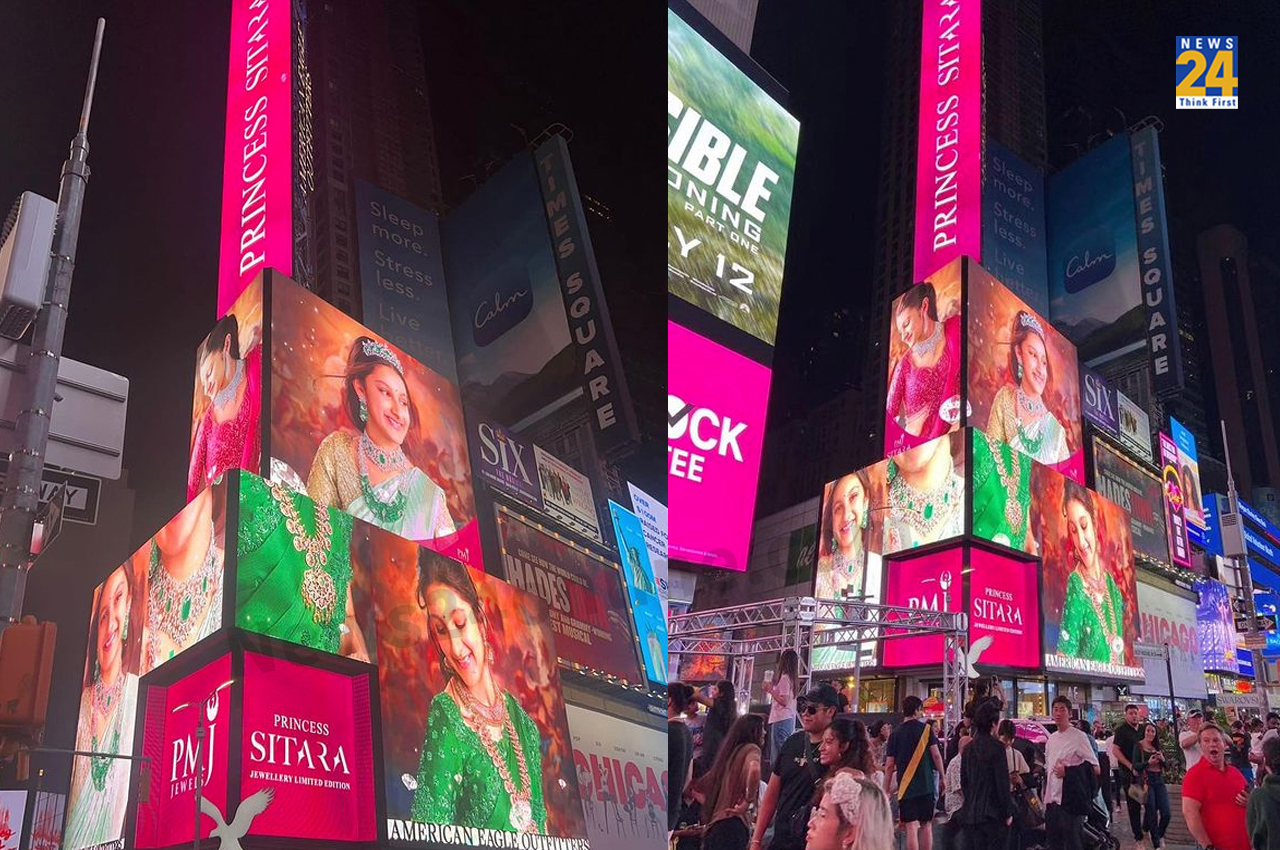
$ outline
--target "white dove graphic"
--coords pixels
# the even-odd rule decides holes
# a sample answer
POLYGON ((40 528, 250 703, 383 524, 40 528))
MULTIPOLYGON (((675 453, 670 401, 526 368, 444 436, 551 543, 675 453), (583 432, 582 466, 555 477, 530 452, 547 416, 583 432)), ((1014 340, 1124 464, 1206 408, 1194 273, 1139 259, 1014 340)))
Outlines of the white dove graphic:
POLYGON ((966 675, 970 679, 978 679, 980 675, 975 666, 983 652, 993 645, 994 639, 993 635, 985 635, 978 638, 971 643, 966 657, 962 658, 959 665, 961 674, 966 675))
POLYGON ((270 788, 264 788, 242 801, 231 824, 227 824, 218 808, 211 802, 202 796, 200 800, 201 811, 216 822, 214 827, 208 837, 218 837, 220 841, 219 850, 242 850, 239 840, 245 836, 255 818, 265 810, 272 801, 275 792, 270 788))

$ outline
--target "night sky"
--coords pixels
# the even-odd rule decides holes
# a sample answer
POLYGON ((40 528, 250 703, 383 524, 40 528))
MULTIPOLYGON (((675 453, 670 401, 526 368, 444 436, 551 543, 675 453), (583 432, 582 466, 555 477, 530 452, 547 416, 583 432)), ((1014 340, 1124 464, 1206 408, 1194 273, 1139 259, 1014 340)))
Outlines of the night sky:
MULTIPOLYGON (((1165 121, 1160 143, 1168 179, 1169 216, 1183 219, 1190 236, 1219 223, 1234 222, 1249 238, 1253 252, 1280 253, 1280 209, 1275 201, 1280 184, 1273 151, 1280 126, 1280 70, 1274 47, 1280 34, 1280 8, 1272 4, 1243 4, 1068 2, 1045 1, 1046 94, 1050 161, 1059 168, 1076 158, 1068 143, 1084 143, 1091 134, 1117 131, 1151 114, 1165 121), (1177 35, 1239 35, 1240 110, 1235 111, 1174 110, 1174 44, 1177 35)), ((884 4, 793 3, 788 0, 762 0, 752 52, 758 62, 791 91, 791 106, 802 125, 770 415, 771 429, 858 380, 870 329, 862 318, 871 286, 885 43, 877 36, 885 25, 884 4)), ((879 456, 879 447, 868 447, 867 456, 879 456)))
MULTIPOLYGON (((9 5, 0 32, 0 108, 4 129, 0 155, 0 201, 5 209, 23 189, 56 198, 58 176, 77 123, 96 17, 107 17, 107 30, 89 139, 91 165, 64 354, 131 379, 124 466, 138 496, 129 549, 83 565, 70 586, 58 588, 74 615, 42 610, 41 616, 61 620, 58 678, 77 675, 62 664, 68 646, 81 664, 91 590, 114 566, 178 511, 184 502, 195 348, 214 322, 229 3, 191 0, 159 4, 117 0, 60 0, 9 5)), ((664 309, 659 251, 643 249, 657 243, 664 190, 636 164, 659 155, 660 137, 647 118, 661 111, 660 86, 644 87, 637 67, 647 62, 656 78, 661 62, 661 15, 638 4, 601 4, 580 0, 499 3, 423 0, 421 7, 429 87, 446 202, 456 205, 477 185, 471 176, 503 162, 552 122, 562 122, 574 132, 570 148, 580 188, 612 209, 615 224, 610 255, 599 259, 618 340, 626 358, 659 358, 664 309)), ((54 705, 49 744, 66 745, 68 707, 54 705)), ((666 491, 654 444, 652 476, 642 485, 657 495, 666 491)), ((41 578, 39 569, 31 577, 33 597, 41 578)))

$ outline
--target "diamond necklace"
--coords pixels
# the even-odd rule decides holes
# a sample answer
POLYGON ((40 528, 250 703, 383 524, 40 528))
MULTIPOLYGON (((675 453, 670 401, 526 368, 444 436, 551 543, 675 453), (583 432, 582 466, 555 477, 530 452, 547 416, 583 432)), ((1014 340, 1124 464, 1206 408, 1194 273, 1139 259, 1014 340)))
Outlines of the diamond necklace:
POLYGON ((212 402, 212 406, 220 409, 226 406, 235 396, 244 378, 245 369, 243 360, 235 359, 235 371, 225 387, 214 395, 212 402))
POLYGON ((1019 385, 1016 389, 1017 399, 1022 410, 1033 415, 1041 415, 1046 411, 1046 407, 1042 397, 1032 397, 1025 392, 1019 385))
POLYGON ((402 518, 407 502, 407 494, 397 485, 393 494, 385 498, 379 495, 369 479, 368 461, 363 451, 358 449, 357 454, 358 467, 361 489, 367 505, 379 525, 384 528, 394 526, 402 518))
POLYGON ((948 519, 953 503, 957 503, 957 479, 953 474, 954 468, 953 463, 948 456, 948 467, 943 483, 934 489, 926 491, 917 490, 904 480, 895 463, 890 466, 890 497, 891 507, 895 515, 901 518, 922 538, 931 538, 938 527, 948 519))
POLYGON ((153 539, 150 550, 149 577, 152 589, 148 613, 148 667, 152 667, 164 660, 158 657, 160 634, 168 635, 176 647, 183 647, 212 602, 213 595, 210 591, 216 579, 217 555, 215 544, 215 531, 211 523, 209 540, 203 563, 191 576, 182 580, 173 579, 163 565, 160 549, 153 539))
POLYGON ((362 431, 359 440, 359 448, 365 459, 371 462, 382 472, 399 472, 408 466, 408 460, 403 450, 400 446, 389 452, 377 446, 368 435, 367 432, 362 431))
POLYGON ((942 325, 940 321, 934 320, 934 329, 930 336, 923 340, 912 345, 912 356, 918 360, 929 357, 937 349, 943 338, 942 325))

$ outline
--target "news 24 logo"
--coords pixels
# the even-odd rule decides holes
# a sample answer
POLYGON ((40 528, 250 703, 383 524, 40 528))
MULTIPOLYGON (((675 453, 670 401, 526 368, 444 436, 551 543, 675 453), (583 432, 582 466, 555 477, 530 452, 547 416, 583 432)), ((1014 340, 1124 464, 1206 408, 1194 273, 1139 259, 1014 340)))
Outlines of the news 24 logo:
POLYGON ((1233 36, 1177 36, 1176 41, 1176 109, 1238 109, 1238 97, 1237 56, 1238 38, 1233 36))

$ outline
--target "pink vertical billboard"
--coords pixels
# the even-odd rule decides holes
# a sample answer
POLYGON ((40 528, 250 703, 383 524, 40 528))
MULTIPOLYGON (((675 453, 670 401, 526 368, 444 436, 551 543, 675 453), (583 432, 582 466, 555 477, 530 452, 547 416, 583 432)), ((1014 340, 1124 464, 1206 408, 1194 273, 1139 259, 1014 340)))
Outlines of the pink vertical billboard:
POLYGON ((1165 501, 1166 531, 1172 563, 1191 569, 1192 562, 1184 510, 1185 501, 1182 477, 1179 468, 1180 457, 1177 445, 1168 435, 1160 431, 1159 436, 1160 453, 1162 465, 1162 483, 1165 501))
POLYGON ((981 261, 982 206, 981 201, 982 57, 981 0, 924 0, 922 31, 914 267, 913 279, 920 282, 958 256, 966 255, 981 261))
POLYGON ((968 577, 970 664, 996 667, 1034 669, 1040 665, 1040 635, 1037 562, 1020 560, 974 548, 970 550, 968 577))
MULTIPOLYGON (((890 562, 886 568, 887 582, 883 601, 885 605, 932 611, 960 611, 961 587, 963 563, 963 548, 958 545, 938 552, 904 560, 890 562)), ((915 637, 895 637, 884 642, 883 665, 890 668, 938 664, 943 655, 944 639, 940 633, 915 637)), ((903 630, 887 629, 886 636, 906 634, 903 630)))
POLYGON ((292 174, 291 77, 291 17, 289 4, 281 0, 232 0, 218 282, 217 315, 221 317, 260 271, 270 267, 291 275, 292 255, 291 178, 292 174))
POLYGON ((668 412, 669 558, 699 565, 744 571, 755 502, 771 370, 668 321, 668 412))

